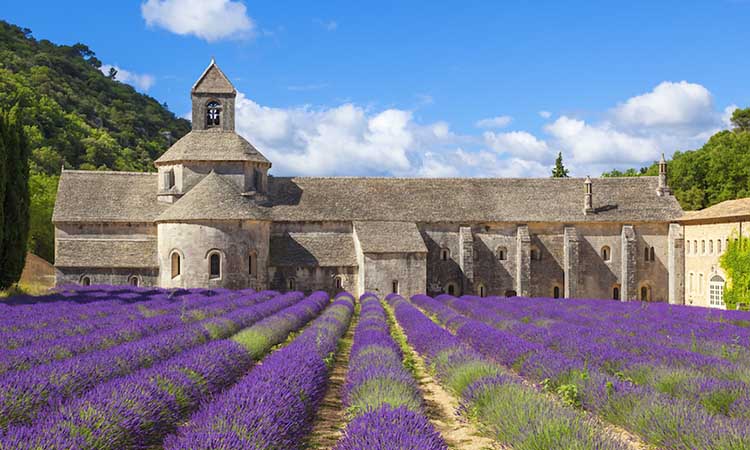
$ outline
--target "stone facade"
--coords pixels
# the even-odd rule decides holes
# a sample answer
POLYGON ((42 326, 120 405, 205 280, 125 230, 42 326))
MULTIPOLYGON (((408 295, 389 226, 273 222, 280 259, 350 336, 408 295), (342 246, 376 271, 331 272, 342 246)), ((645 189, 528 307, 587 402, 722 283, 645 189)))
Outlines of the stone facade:
POLYGON ((368 290, 383 295, 396 291, 406 296, 421 293, 634 299, 681 302, 682 267, 680 218, 683 213, 666 185, 666 162, 659 177, 605 179, 463 179, 269 177, 270 162, 253 145, 234 132, 234 103, 237 91, 213 61, 192 89, 193 129, 156 161, 157 174, 63 171, 53 220, 57 229, 57 283, 134 283, 167 287, 215 287, 338 292, 345 289, 358 295, 368 290))

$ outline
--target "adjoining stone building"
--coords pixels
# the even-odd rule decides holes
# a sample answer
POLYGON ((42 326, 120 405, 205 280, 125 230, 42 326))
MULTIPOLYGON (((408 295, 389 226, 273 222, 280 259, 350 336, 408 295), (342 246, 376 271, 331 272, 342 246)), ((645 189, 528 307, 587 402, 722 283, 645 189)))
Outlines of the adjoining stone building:
POLYGON ((685 256, 685 304, 704 307, 725 308, 724 299, 724 290, 727 277, 720 265, 720 257, 726 250, 730 240, 742 236, 750 236, 750 198, 730 200, 699 211, 687 212, 680 221, 684 230, 685 256))
POLYGON ((213 61, 192 88, 193 129, 155 162, 157 173, 63 171, 53 218, 56 231, 56 274, 58 283, 99 283, 153 285, 165 287, 221 287, 312 291, 316 290, 413 294, 431 293, 607 298, 683 302, 682 235, 677 221, 683 213, 667 186, 664 160, 658 177, 583 179, 423 179, 407 178, 269 177, 270 162, 253 145, 234 132, 234 87, 213 61))

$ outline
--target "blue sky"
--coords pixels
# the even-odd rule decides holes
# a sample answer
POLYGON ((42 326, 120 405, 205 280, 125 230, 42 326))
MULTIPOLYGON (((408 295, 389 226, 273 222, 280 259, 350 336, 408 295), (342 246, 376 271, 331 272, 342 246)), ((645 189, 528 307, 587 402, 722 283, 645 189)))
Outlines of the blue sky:
POLYGON ((4 4, 1 18, 33 30, 34 36, 62 43, 86 42, 103 62, 120 68, 121 80, 160 100, 181 116, 189 114, 189 88, 213 56, 241 93, 237 129, 273 161, 276 174, 436 176, 546 176, 558 150, 576 175, 596 175, 609 168, 647 165, 663 153, 699 147, 713 132, 725 127, 732 107, 750 107, 750 58, 746 57, 750 33, 750 0, 627 2, 541 2, 415 1, 369 2, 331 1, 268 2, 217 0, 77 1, 67 2, 27 0, 4 4))

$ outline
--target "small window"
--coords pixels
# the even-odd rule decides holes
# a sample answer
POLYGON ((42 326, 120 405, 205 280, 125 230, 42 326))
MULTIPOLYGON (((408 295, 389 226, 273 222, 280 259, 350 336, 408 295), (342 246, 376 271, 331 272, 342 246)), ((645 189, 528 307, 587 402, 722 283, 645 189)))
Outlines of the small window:
POLYGON ((695 240, 693 242, 693 254, 696 255, 698 254, 698 242, 699 241, 695 240))
POLYGON ((504 247, 498 247, 496 251, 497 259, 501 261, 503 261, 507 260, 507 249, 504 247))
POLYGON ((517 296, 517 295, 516 291, 512 290, 509 290, 505 291, 505 297, 513 297, 517 296))
POLYGON ((689 275, 689 292, 694 292, 694 273, 691 272, 689 275))
POLYGON ((644 261, 647 262, 649 261, 649 248, 648 246, 644 248, 644 261))
POLYGON ((220 125, 221 111, 221 105, 215 101, 210 101, 206 106, 206 121, 207 127, 214 127, 220 125))
POLYGON ((721 254, 723 250, 722 247, 722 241, 723 240, 719 239, 717 241, 717 254, 721 254))
POLYGON ((296 282, 295 278, 289 278, 287 281, 287 287, 288 291, 295 291, 296 289, 296 282))
POLYGON ((478 293, 480 297, 486 297, 486 289, 484 285, 482 284, 481 283, 478 287, 478 293))
POLYGON ((216 253, 212 253, 209 257, 209 279, 217 279, 221 277, 221 258, 220 254, 216 253))
POLYGON ((650 290, 648 286, 645 286, 641 287, 641 301, 643 301, 645 302, 650 300, 650 296, 649 293, 650 290))
POLYGON ((255 168, 253 172, 253 180, 254 190, 257 192, 261 192, 262 190, 263 173, 257 168, 255 168))
POLYGON ((137 287, 139 286, 139 278, 136 276, 131 276, 128 281, 128 283, 130 286, 137 287))
POLYGON ((174 172, 171 168, 163 173, 163 178, 164 190, 169 190, 173 188, 175 183, 175 179, 174 172))
POLYGON ((655 261, 655 249, 654 247, 650 247, 650 251, 649 249, 650 255, 650 261, 653 262, 655 261))
POLYGON ((610 247, 606 246, 603 246, 601 250, 601 256, 603 260, 603 261, 607 262, 611 261, 611 252, 610 247))
POLYGON ((703 240, 701 242, 701 252, 704 256, 706 253, 706 242, 707 241, 703 240))
POLYGON ((713 254, 714 250, 713 240, 709 240, 709 254, 713 254))
POLYGON ((397 294, 399 293, 399 284, 398 280, 393 280, 392 283, 392 293, 397 294))
POLYGON ((535 247, 532 247, 530 250, 530 256, 531 260, 541 260, 541 253, 539 249, 535 247))
POLYGON ((450 252, 448 248, 441 248, 440 257, 442 261, 448 261, 448 260, 450 257, 450 252))
POLYGON ((255 252, 251 252, 248 257, 248 272, 250 276, 256 276, 257 274, 257 256, 255 252))
POLYGON ((618 286, 614 286, 612 292, 612 296, 613 300, 620 300, 620 287, 618 286))
POLYGON ((180 275, 181 273, 181 258, 178 252, 173 252, 171 256, 171 275, 173 279, 180 275))
POLYGON ((555 286, 553 289, 553 298, 557 299, 560 298, 560 288, 559 286, 555 286))
POLYGON ((699 273, 698 278, 698 291, 699 293, 703 293, 703 273, 699 273))
POLYGON ((86 276, 83 276, 81 279, 81 285, 84 286, 89 286, 91 285, 91 281, 90 277, 86 276))
POLYGON ((343 288, 343 278, 339 275, 334 277, 334 288, 337 290, 342 290, 343 288))

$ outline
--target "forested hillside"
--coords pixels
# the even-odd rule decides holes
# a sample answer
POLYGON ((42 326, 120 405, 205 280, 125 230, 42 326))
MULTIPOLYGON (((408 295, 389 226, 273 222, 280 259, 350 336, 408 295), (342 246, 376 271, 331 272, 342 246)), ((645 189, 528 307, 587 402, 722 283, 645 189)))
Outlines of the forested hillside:
POLYGON ((115 77, 104 75, 100 70, 102 63, 85 44, 67 46, 33 38, 30 31, 0 20, 0 109, 10 110, 13 106, 18 105, 31 150, 30 166, 32 174, 30 182, 32 207, 30 250, 51 261, 53 256, 51 216, 59 172, 63 165, 68 168, 146 171, 153 170, 153 161, 168 148, 170 144, 190 130, 190 122, 177 117, 153 98, 136 92, 131 86, 118 82, 115 77))
MULTIPOLYGON (((750 108, 735 110, 732 119, 733 129, 721 131, 712 136, 700 149, 675 153, 669 163, 669 183, 684 210, 701 209, 728 200, 750 196, 750 108)), ((658 174, 658 165, 655 163, 649 167, 624 171, 614 170, 602 176, 637 176, 658 174)))

